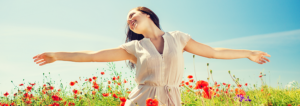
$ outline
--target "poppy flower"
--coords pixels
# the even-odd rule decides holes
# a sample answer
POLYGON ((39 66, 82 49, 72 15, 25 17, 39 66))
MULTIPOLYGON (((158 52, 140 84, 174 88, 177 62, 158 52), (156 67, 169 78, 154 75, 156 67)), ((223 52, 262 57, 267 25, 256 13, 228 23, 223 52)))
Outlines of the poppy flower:
POLYGON ((103 93, 101 94, 105 97, 109 96, 109 93, 103 93))
POLYGON ((148 98, 146 101, 146 106, 158 106, 158 101, 159 100, 155 99, 148 98))
POLYGON ((99 89, 99 85, 94 85, 94 87, 93 85, 94 89, 99 89))
POLYGON ((116 77, 113 77, 112 80, 116 80, 116 77))
POLYGON ((186 85, 189 85, 189 82, 185 82, 186 85))
POLYGON ((4 96, 6 97, 10 94, 7 92, 3 94, 5 95, 4 96))
POLYGON ((114 98, 118 98, 118 97, 114 92, 113 96, 114 98))
POLYGON ((98 78, 94 76, 93 79, 94 80, 96 80, 98 78))
POLYGON ((117 81, 119 78, 119 76, 117 76, 117 81))
POLYGON ((246 86, 249 84, 245 83, 245 87, 246 86))
POLYGON ((78 92, 78 90, 74 89, 73 92, 75 94, 79 93, 78 92))
POLYGON ((75 84, 75 82, 71 81, 70 84, 72 86, 76 85, 75 84))
POLYGON ((92 78, 89 78, 90 83, 92 80, 92 78))
POLYGON ((121 83, 119 82, 116 84, 121 85, 121 83))
POLYGON ((126 102, 127 99, 124 97, 119 97, 120 101, 122 102, 126 102))
POLYGON ((261 76, 263 75, 259 75, 259 78, 263 77, 261 76))
POLYGON ((108 81, 108 84, 111 84, 111 81, 108 81))
POLYGON ((194 86, 190 85, 188 86, 191 88, 194 86))
POLYGON ((52 97, 53 101, 61 101, 63 99, 59 97, 60 96, 54 95, 52 97))
POLYGON ((26 100, 26 104, 31 104, 32 103, 31 100, 28 100, 27 102, 26 100))
POLYGON ((75 81, 75 83, 78 83, 78 81, 75 81))
POLYGON ((52 86, 50 86, 50 90, 53 90, 55 88, 52 86))
POLYGON ((14 96, 17 96, 17 93, 15 93, 14 96))
POLYGON ((69 105, 70 106, 75 105, 75 103, 69 102, 68 106, 69 105))
POLYGON ((104 75, 106 73, 102 72, 101 71, 101 75, 104 75))
POLYGON ((217 88, 216 91, 217 92, 220 90, 217 88))
POLYGON ((127 82, 124 78, 124 83, 126 83, 127 82))
POLYGON ((43 87, 46 87, 46 84, 44 84, 43 87))
POLYGON ((97 93, 94 91, 92 91, 92 94, 95 95, 97 93))
POLYGON ((230 84, 228 84, 228 89, 230 86, 230 84))
POLYGON ((203 97, 207 99, 211 99, 211 95, 209 93, 209 89, 206 85, 203 89, 203 93, 202 91, 203 95, 203 97))
POLYGON ((240 95, 245 96, 246 95, 245 91, 239 88, 236 88, 235 91, 236 95, 240 95))
POLYGON ((226 85, 226 83, 223 83, 223 85, 226 85))
POLYGON ((191 79, 190 78, 189 82, 193 82, 195 80, 191 79))
POLYGON ((182 83, 183 85, 185 81, 182 81, 182 83))
POLYGON ((217 82, 215 82, 214 85, 217 85, 217 82))
POLYGON ((28 86, 27 89, 29 91, 31 91, 32 87, 30 86, 28 86))
POLYGON ((192 75, 188 75, 187 79, 188 78, 190 79, 194 77, 192 75))
POLYGON ((34 83, 30 83, 30 85, 34 86, 36 84, 34 83))
POLYGON ((240 84, 237 86, 242 87, 242 85, 240 84))
POLYGON ((10 105, 10 106, 14 106, 15 104, 13 101, 10 105))
POLYGON ((23 86, 25 84, 19 84, 19 86, 23 86))
POLYGON ((84 80, 87 81, 87 79, 84 80))
POLYGON ((199 81, 197 81, 197 82, 194 89, 203 89, 203 88, 208 86, 208 82, 201 80, 199 81))

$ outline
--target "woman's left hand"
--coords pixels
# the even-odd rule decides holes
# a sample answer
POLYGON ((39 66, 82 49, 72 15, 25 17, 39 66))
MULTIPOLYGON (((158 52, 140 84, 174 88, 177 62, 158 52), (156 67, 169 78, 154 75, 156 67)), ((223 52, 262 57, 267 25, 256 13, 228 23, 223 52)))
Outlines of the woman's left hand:
POLYGON ((263 56, 267 56, 270 57, 272 56, 264 52, 260 51, 255 51, 253 50, 251 54, 248 58, 248 59, 257 63, 260 64, 266 63, 266 61, 270 62, 270 60, 263 56))

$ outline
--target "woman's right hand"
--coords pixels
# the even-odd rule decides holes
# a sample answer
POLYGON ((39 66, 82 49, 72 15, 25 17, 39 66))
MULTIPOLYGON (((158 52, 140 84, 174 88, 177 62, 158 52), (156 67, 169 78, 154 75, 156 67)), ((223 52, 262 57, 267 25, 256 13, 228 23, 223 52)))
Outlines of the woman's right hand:
POLYGON ((37 55, 32 58, 36 60, 33 61, 37 63, 35 64, 39 64, 39 66, 40 66, 50 63, 55 62, 57 59, 54 54, 54 52, 45 52, 41 54, 39 54, 37 55))

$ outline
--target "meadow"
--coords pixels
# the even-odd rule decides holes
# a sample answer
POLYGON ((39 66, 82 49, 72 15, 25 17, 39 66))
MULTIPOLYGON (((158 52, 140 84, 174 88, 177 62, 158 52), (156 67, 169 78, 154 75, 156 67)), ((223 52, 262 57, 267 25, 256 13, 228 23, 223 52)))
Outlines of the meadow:
MULTIPOLYGON (((108 63, 109 68, 108 71, 103 71, 96 75, 88 77, 76 79, 69 81, 68 85, 65 85, 60 82, 60 86, 54 86, 56 82, 52 81, 50 77, 50 73, 46 75, 43 73, 43 84, 26 82, 19 84, 15 84, 11 81, 17 91, 18 92, 6 92, 0 95, 0 106, 82 106, 123 106, 128 98, 129 93, 131 92, 132 88, 136 86, 135 82, 127 81, 122 75, 122 73, 116 72, 114 63, 108 63), (101 77, 109 72, 111 76, 108 80, 101 77), (126 88, 125 84, 131 86, 126 88)), ((249 83, 241 83, 237 77, 233 75, 228 70, 228 76, 233 80, 231 84, 215 81, 213 79, 213 74, 212 70, 208 70, 209 64, 207 62, 207 68, 208 76, 207 80, 195 81, 193 75, 184 76, 189 80, 182 81, 180 85, 182 103, 182 106, 300 106, 300 87, 298 83, 294 83, 293 86, 288 89, 277 87, 276 89, 265 84, 263 78, 266 75, 261 71, 257 77, 261 79, 262 86, 258 86, 253 83, 251 87, 249 83)), ((149 106, 165 106, 159 103, 156 98, 149 98, 144 105, 149 106)), ((130 76, 133 80, 135 78, 130 76)))

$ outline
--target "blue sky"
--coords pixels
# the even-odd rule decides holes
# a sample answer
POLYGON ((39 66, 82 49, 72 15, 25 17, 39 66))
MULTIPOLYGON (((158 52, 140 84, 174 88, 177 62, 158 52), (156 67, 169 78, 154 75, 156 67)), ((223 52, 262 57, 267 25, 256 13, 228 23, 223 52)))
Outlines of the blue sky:
MULTIPOLYGON (((261 65, 251 61, 246 58, 226 60, 218 59, 210 59, 203 57, 197 55, 195 59, 197 80, 205 80, 207 77, 207 68, 206 64, 210 63, 209 70, 213 70, 213 77, 216 82, 234 83, 228 74, 228 70, 237 77, 244 83, 260 85, 259 72, 263 71, 267 75, 264 79, 270 86, 277 87, 279 82, 280 86, 284 86, 292 81, 300 81, 299 57, 300 51, 300 19, 299 6, 300 2, 296 0, 281 1, 261 0, 242 1, 238 0, 224 1, 204 1, 199 0, 181 1, 163 1, 147 0, 139 1, 135 0, 117 1, 99 1, 93 0, 87 1, 71 0, 57 1, 59 0, 43 1, 35 1, 31 0, 15 1, 12 0, 8 1, 0 1, 0 94, 13 91, 14 86, 11 81, 18 85, 23 82, 38 82, 42 85, 43 77, 43 73, 51 73, 52 80, 58 81, 62 80, 63 84, 76 80, 80 77, 91 77, 108 68, 107 62, 77 62, 59 61, 43 66, 39 66, 33 62, 32 57, 43 52, 72 51, 95 51, 117 47, 124 43, 125 39, 125 34, 126 16, 130 9, 139 6, 146 6, 156 13, 160 20, 160 24, 163 31, 173 31, 178 30, 190 34, 193 39, 199 42, 215 48, 219 47, 224 48, 237 49, 258 50, 266 52, 272 56, 267 58, 272 61, 261 65)), ((192 54, 185 52, 184 57, 185 71, 184 76, 190 75, 194 75, 194 66, 192 54)), ((124 61, 114 62, 118 71, 123 73, 127 80, 133 80, 131 76, 133 75, 127 67, 124 61)), ((110 71, 106 71, 105 78, 109 78, 110 71)))

